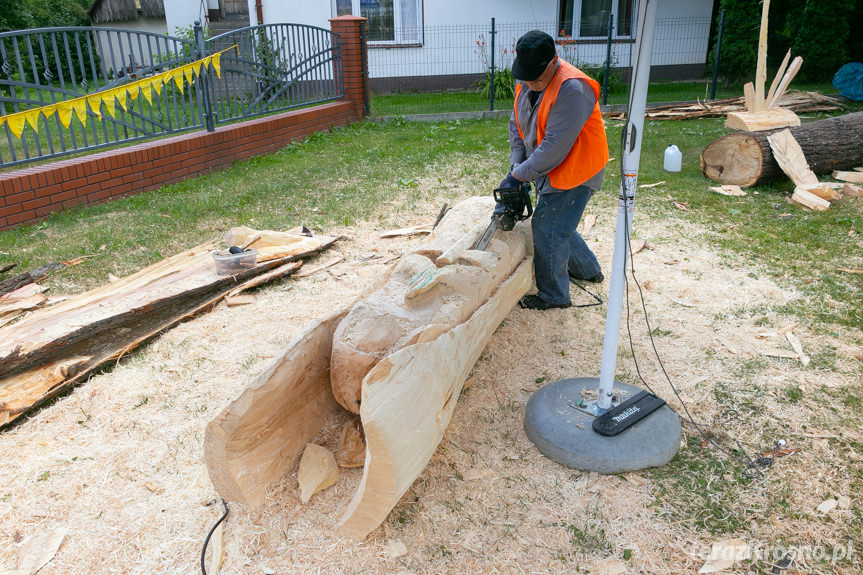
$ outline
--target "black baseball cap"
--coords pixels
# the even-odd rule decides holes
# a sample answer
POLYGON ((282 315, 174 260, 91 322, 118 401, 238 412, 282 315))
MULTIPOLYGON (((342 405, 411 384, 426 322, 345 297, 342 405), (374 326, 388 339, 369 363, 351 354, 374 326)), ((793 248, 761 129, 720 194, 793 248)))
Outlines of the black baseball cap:
POLYGON ((512 67, 512 73, 514 78, 525 81, 534 81, 541 75, 549 63, 556 56, 556 51, 553 38, 544 32, 537 30, 533 30, 526 33, 516 42, 516 55, 512 67))

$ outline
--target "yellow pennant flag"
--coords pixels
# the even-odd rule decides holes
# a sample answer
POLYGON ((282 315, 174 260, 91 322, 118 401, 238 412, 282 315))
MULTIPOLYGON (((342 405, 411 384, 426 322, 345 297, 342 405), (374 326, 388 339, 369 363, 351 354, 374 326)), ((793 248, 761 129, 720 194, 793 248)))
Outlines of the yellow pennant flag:
POLYGON ((221 52, 220 52, 210 57, 212 66, 216 73, 217 77, 221 78, 220 66, 221 52))
POLYGON ((116 99, 119 106, 125 111, 127 107, 128 93, 129 86, 124 86, 114 91, 113 95, 116 99))
POLYGON ((24 113, 25 118, 27 123, 33 128, 34 132, 38 132, 38 122, 41 111, 39 108, 34 110, 30 110, 24 113))
POLYGON ((68 101, 60 102, 57 106, 57 113, 60 120, 64 128, 68 129, 70 125, 75 100, 70 100, 68 101))
POLYGON ((106 111, 110 117, 115 118, 115 105, 116 107, 115 97, 113 91, 108 93, 103 93, 101 101, 104 106, 106 111))
POLYGON ((183 73, 187 83, 191 86, 193 82, 194 65, 187 65, 183 67, 183 73))
MULTIPOLYGON (((75 113, 82 125, 86 127, 87 111, 87 105, 89 101, 89 98, 82 98, 73 101, 73 109, 75 113)), ((98 117, 102 117, 97 107, 94 112, 98 117)))
POLYGON ((141 95, 147 100, 148 104, 152 105, 152 99, 153 85, 150 83, 142 83, 139 88, 141 95))
MULTIPOLYGON (((89 106, 91 111, 98 117, 101 117, 102 93, 97 93, 86 97, 86 101, 89 106)), ((76 107, 76 112, 80 120, 82 114, 80 110, 76 107)), ((86 117, 86 109, 84 109, 84 114, 86 117)))
POLYGON ((178 69, 171 72, 171 77, 172 77, 180 92, 183 93, 184 89, 183 82, 184 84, 184 79, 183 68, 178 69))
POLYGON ((17 113, 6 116, 6 120, 7 124, 10 130, 16 137, 20 139, 26 122, 24 113, 17 113))

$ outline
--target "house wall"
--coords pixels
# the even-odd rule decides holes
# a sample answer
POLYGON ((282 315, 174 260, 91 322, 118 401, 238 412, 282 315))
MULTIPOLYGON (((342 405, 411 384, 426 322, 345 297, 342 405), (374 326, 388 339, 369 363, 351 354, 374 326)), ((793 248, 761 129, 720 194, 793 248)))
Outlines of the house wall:
MULTIPOLYGON (((130 64, 130 56, 135 59, 136 64, 151 63, 150 52, 145 42, 139 44, 136 37, 130 43, 129 36, 105 31, 97 31, 96 47, 101 46, 101 61, 106 70, 114 71, 130 64)), ((104 25, 93 29, 109 27, 166 35, 168 30, 165 18, 148 18, 140 17, 134 20, 124 21, 104 25)), ((149 48, 156 54, 156 42, 154 38, 149 48)), ((159 42, 162 50, 167 50, 167 45, 163 42, 159 42)))
POLYGON ((206 13, 200 0, 170 0, 164 2, 165 13, 165 17, 168 29, 170 35, 176 35, 178 29, 187 28, 191 27, 195 21, 205 22, 206 13))
MULTIPOLYGON (((557 34, 559 0, 423 0, 423 23, 424 39, 422 47, 387 47, 371 46, 369 52, 369 78, 397 78, 425 76, 476 76, 484 73, 487 65, 474 48, 481 33, 488 42, 491 17, 495 17, 498 30, 496 64, 508 67, 512 57, 510 51, 518 37, 530 28, 539 28, 553 35, 557 34)), ((699 75, 704 63, 707 49, 713 0, 659 0, 652 64, 661 70, 676 66, 699 75)), ((262 0, 265 23, 296 23, 325 27, 332 14, 332 0, 308 0, 302 1, 262 0)), ((579 63, 598 65, 606 60, 605 42, 579 42, 576 49, 563 50, 561 56, 579 63)), ((634 52, 633 41, 620 41, 613 46, 613 59, 618 67, 630 67, 634 52)), ((192 20, 194 0, 166 3, 176 5, 171 11, 180 14, 179 5, 185 5, 187 26, 192 20)), ((255 0, 248 0, 250 16, 254 20, 255 0)), ((169 16, 169 29, 174 16, 169 16)))

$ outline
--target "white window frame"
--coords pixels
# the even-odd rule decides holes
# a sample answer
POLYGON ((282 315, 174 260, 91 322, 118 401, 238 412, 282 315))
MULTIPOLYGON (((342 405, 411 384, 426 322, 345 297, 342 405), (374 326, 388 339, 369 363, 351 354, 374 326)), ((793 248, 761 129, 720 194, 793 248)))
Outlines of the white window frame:
MULTIPOLYGON (((393 0, 394 8, 394 20, 393 24, 394 36, 394 40, 369 40, 369 46, 393 47, 397 47, 401 46, 410 47, 422 46, 424 34, 423 23, 423 0, 410 0, 416 3, 417 17, 417 38, 414 40, 402 40, 403 30, 401 12, 401 0, 393 0)), ((357 16, 361 15, 361 0, 350 0, 351 4, 351 14, 357 16)), ((331 9, 333 17, 337 16, 337 0, 331 0, 331 9)))
MULTIPOLYGON (((564 5, 570 1, 573 3, 573 14, 572 29, 564 31, 577 40, 588 40, 603 39, 607 38, 607 32, 598 36, 585 36, 581 34, 580 24, 581 18, 582 0, 560 0, 560 6, 564 5)), ((621 40, 631 39, 635 38, 636 19, 638 12, 638 0, 630 0, 633 2, 632 13, 632 21, 631 28, 627 34, 621 35, 617 27, 619 12, 618 8, 621 1, 631 1, 629 0, 611 0, 611 9, 615 25, 613 34, 613 38, 621 40)), ((560 22, 561 26, 564 23, 560 22)))

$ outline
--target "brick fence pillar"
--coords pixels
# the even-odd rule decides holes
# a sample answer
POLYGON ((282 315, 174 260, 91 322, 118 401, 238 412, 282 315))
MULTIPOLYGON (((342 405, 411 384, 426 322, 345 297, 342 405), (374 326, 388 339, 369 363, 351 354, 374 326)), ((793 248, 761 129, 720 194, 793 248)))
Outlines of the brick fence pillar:
POLYGON ((365 115, 366 80, 365 75, 367 68, 367 52, 364 45, 363 31, 367 18, 346 15, 330 19, 331 30, 340 35, 342 46, 342 61, 344 96, 351 101, 358 118, 362 119, 365 115))

